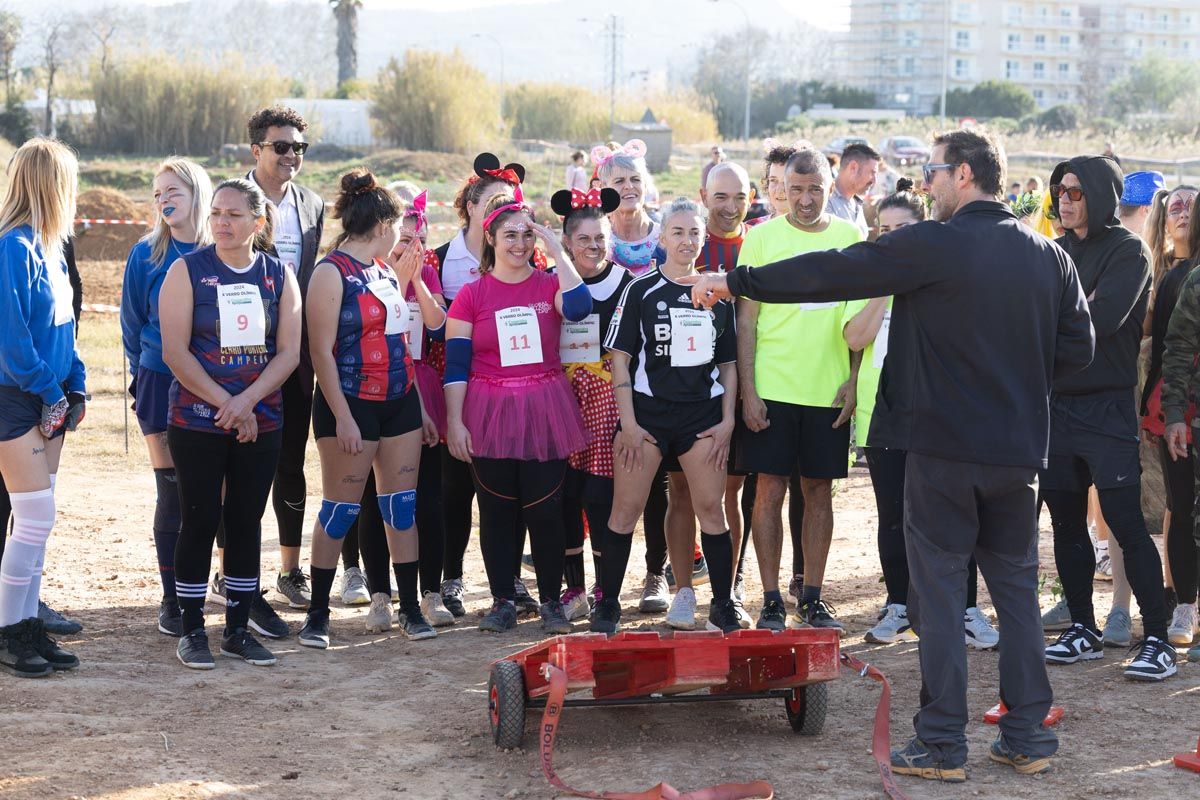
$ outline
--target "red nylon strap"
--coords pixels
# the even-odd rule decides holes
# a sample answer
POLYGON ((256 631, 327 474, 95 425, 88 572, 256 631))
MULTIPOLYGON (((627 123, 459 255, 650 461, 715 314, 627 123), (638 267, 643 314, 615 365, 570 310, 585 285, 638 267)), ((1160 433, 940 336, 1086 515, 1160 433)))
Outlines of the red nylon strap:
POLYGON ((543 773, 550 784, 556 788, 571 795, 596 800, 749 800, 754 797, 763 800, 774 800, 773 788, 768 782, 760 780, 744 784, 721 784, 683 793, 663 782, 642 792, 597 792, 576 789, 568 785, 559 778, 553 768, 553 748, 567 687, 567 677, 564 671, 548 664, 543 667, 547 672, 550 689, 539 732, 539 754, 543 773))
POLYGON ((862 676, 872 678, 882 685, 881 697, 877 705, 873 730, 871 751, 879 771, 884 791, 891 800, 909 800, 897 785, 890 764, 890 736, 889 727, 891 688, 889 681, 878 668, 865 663, 843 650, 840 655, 842 663, 862 676))

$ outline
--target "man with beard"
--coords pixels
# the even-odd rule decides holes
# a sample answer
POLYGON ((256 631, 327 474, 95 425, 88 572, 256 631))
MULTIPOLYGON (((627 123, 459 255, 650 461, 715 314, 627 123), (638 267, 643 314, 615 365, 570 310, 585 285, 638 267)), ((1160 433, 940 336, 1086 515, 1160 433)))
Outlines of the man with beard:
POLYGON ((840 167, 827 203, 827 210, 832 214, 855 224, 865 238, 869 230, 865 219, 863 198, 875 183, 882 159, 878 152, 866 144, 852 144, 844 149, 840 159, 840 167))

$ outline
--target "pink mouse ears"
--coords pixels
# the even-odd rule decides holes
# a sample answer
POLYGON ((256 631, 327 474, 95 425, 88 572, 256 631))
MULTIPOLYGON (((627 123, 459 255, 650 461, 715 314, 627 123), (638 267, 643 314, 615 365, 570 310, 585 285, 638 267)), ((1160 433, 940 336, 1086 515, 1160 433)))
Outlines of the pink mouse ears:
POLYGON ((614 157, 622 155, 634 158, 643 158, 647 151, 646 143, 640 139, 631 139, 619 148, 613 150, 604 145, 599 145, 591 149, 591 158, 598 168, 611 161, 614 157))

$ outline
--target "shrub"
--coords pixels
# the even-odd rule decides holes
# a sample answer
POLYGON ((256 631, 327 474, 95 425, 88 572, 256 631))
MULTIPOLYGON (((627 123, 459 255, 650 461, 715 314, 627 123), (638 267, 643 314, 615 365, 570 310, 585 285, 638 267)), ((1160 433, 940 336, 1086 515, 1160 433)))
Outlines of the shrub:
POLYGON ((0 114, 0 137, 19 146, 35 135, 35 131, 33 119, 28 111, 14 95, 6 101, 4 109, 0 114))
POLYGON ((1080 111, 1076 106, 1068 105, 1057 105, 1036 116, 1036 123, 1041 129, 1049 131, 1073 131, 1078 127, 1081 115, 1080 111))
POLYGON ((402 63, 393 58, 380 72, 373 87, 374 103, 371 113, 384 137, 404 148, 455 152, 466 152, 495 137, 500 127, 497 93, 480 70, 474 67, 458 49, 450 54, 408 50, 402 63))

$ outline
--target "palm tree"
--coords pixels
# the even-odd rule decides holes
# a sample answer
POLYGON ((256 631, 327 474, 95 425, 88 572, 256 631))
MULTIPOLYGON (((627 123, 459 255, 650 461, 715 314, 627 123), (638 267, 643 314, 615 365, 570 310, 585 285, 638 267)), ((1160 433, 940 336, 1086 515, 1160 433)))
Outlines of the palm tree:
POLYGON ((358 11, 362 4, 361 0, 330 0, 337 27, 338 87, 342 86, 348 81, 355 79, 357 75, 357 55, 358 11))

